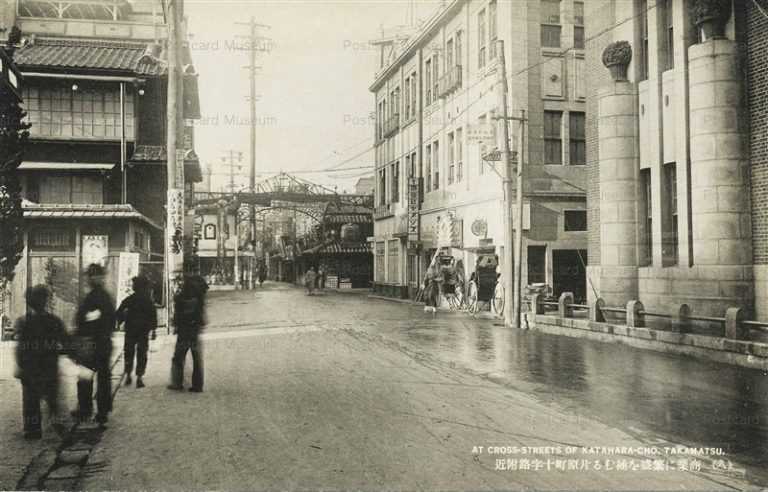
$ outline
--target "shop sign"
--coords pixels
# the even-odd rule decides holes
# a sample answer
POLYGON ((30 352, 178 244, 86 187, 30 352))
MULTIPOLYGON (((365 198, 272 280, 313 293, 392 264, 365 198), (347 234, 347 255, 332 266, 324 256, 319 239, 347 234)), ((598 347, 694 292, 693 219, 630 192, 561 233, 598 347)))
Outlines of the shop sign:
POLYGON ((437 248, 450 247, 461 247, 462 243, 462 221, 456 218, 455 213, 451 212, 437 219, 437 248))
POLYGON ((84 235, 82 239, 82 263, 86 269, 91 264, 97 264, 106 268, 108 255, 108 236, 104 235, 84 235))
POLYGON ((418 208, 419 196, 419 179, 414 177, 409 178, 408 187, 408 213, 407 226, 408 242, 414 242, 419 240, 419 212, 418 208))
POLYGON ((489 145, 494 145, 496 141, 496 127, 492 124, 477 124, 475 125, 469 125, 466 130, 467 141, 471 143, 485 143, 489 145))

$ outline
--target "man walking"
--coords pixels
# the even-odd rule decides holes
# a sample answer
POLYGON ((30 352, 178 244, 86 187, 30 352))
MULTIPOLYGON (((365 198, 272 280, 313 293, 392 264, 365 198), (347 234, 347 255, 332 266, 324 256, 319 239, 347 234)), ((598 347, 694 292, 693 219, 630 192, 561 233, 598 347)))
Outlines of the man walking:
POLYGON ((42 418, 40 400, 46 400, 54 430, 61 435, 65 430, 64 425, 59 420, 59 374, 58 361, 59 351, 65 347, 67 337, 63 322, 57 317, 46 311, 50 293, 45 286, 40 285, 29 288, 26 293, 27 314, 16 321, 16 328, 19 338, 16 348, 16 357, 18 368, 17 376, 22 383, 23 415, 23 427, 25 439, 40 439, 42 435, 42 418))
POLYGON ((193 366, 191 392, 203 392, 204 375, 202 347, 199 336, 206 322, 205 317, 205 297, 208 287, 204 280, 198 276, 185 278, 179 293, 174 300, 174 314, 173 318, 177 339, 172 361, 171 376, 171 383, 167 389, 178 390, 183 390, 183 374, 186 355, 187 351, 191 351, 193 366))
MULTIPOLYGON (((90 264, 86 270, 87 282, 91 289, 82 302, 77 312, 75 336, 78 341, 78 352, 76 356, 76 362, 96 373, 97 385, 96 395, 97 405, 96 421, 103 425, 108 421, 108 415, 112 409, 111 384, 111 371, 110 364, 112 349, 111 335, 115 327, 115 311, 113 299, 103 287, 105 272, 104 268, 97 264, 90 264)), ((93 375, 81 373, 77 384, 78 408, 73 414, 82 421, 92 416, 93 375)))
POLYGON ((145 277, 140 276, 132 278, 132 287, 134 292, 123 301, 117 311, 116 316, 118 323, 124 323, 125 336, 124 343, 124 362, 125 384, 129 386, 132 382, 131 375, 134 363, 134 355, 136 360, 136 388, 144 388, 143 377, 146 371, 149 340, 149 334, 152 333, 152 339, 156 339, 157 318, 156 309, 152 300, 149 281, 145 277))

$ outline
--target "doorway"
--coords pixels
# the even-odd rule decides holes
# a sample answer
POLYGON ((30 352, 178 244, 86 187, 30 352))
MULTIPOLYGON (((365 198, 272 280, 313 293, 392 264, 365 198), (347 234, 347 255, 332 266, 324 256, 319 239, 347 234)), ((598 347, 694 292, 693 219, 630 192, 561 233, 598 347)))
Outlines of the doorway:
POLYGON ((573 292, 575 303, 582 303, 586 302, 586 262, 587 254, 586 250, 575 250, 553 250, 553 294, 558 298, 564 292, 573 292))

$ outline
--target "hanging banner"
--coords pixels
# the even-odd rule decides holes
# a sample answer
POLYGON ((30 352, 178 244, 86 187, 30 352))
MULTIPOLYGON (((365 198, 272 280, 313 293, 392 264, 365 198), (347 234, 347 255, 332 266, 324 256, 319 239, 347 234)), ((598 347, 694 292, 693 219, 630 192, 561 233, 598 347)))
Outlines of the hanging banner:
POLYGON ((418 241, 419 237, 419 179, 415 177, 410 177, 408 183, 408 216, 407 227, 408 241, 409 243, 418 241))
POLYGON ((97 264, 106 268, 108 255, 108 236, 104 235, 84 235, 82 238, 82 262, 83 268, 87 268, 91 264, 97 264))
POLYGON ((133 292, 132 287, 132 279, 139 275, 139 269, 140 257, 139 253, 131 252, 121 252, 119 256, 119 260, 118 283, 116 295, 116 302, 119 307, 121 302, 133 292))

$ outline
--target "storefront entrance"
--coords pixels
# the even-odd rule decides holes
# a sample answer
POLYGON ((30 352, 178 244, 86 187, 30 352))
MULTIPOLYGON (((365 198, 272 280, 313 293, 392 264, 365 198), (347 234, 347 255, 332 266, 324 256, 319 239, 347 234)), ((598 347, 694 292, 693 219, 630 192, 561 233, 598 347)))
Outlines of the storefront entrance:
POLYGON ((586 301, 586 271, 585 267, 587 259, 587 254, 586 250, 553 250, 553 292, 555 297, 559 297, 563 292, 573 292, 576 303, 581 303, 586 301))

